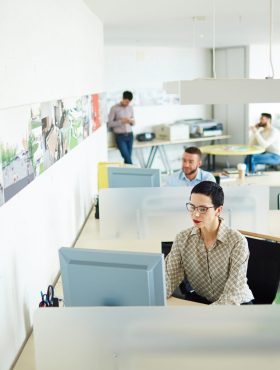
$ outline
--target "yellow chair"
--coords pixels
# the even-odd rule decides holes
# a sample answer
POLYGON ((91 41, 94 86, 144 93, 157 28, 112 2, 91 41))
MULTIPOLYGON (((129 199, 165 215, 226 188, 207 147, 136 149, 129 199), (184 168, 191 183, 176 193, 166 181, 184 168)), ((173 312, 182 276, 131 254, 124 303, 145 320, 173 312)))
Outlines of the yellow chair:
POLYGON ((100 189, 107 188, 108 188, 108 167, 124 167, 125 165, 124 163, 120 162, 99 162, 98 165, 98 191, 100 191, 100 189))

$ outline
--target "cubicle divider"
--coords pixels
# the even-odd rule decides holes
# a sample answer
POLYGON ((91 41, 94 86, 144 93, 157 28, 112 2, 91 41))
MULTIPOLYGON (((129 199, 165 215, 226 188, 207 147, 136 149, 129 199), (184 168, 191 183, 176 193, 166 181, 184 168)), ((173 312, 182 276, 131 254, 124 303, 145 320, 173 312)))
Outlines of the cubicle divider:
MULTIPOLYGON (((143 239, 147 238, 163 240, 173 240, 176 234, 192 225, 192 221, 190 216, 187 212, 185 204, 189 201, 191 188, 183 187, 156 187, 152 188, 132 188, 102 189, 100 192, 100 232, 101 238, 114 238, 143 239)), ((268 224, 269 198, 269 189, 265 186, 244 185, 236 187, 224 187, 225 201, 222 216, 227 224, 233 228, 266 233, 268 224)))
POLYGON ((267 186, 251 185, 244 185, 236 187, 228 187, 224 188, 225 200, 223 212, 222 216, 230 227, 234 228, 259 232, 267 232, 268 228, 269 198, 269 189, 267 186))
POLYGON ((102 238, 126 238, 135 239, 153 238, 163 240, 169 240, 174 237, 174 230, 177 232, 191 225, 190 219, 187 216, 185 205, 190 195, 190 188, 180 188, 154 187, 152 188, 132 188, 102 189, 100 192, 100 234, 102 238))
POLYGON ((187 368, 200 370, 205 369, 223 369, 232 370, 244 368, 244 363, 247 369, 262 370, 268 366, 277 369, 279 365, 280 355, 279 348, 280 344, 279 327, 280 312, 277 306, 249 306, 245 307, 227 306, 220 306, 210 307, 206 305, 201 307, 85 307, 64 308, 38 309, 35 316, 34 331, 37 370, 74 370, 78 369, 137 370, 172 369, 183 370, 187 368))

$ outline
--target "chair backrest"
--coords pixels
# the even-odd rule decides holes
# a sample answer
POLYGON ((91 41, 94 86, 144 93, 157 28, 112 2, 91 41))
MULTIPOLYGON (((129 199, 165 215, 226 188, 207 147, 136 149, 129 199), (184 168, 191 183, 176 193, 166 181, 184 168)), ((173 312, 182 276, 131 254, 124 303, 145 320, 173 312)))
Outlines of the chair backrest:
POLYGON ((246 237, 250 251, 250 255, 247 272, 248 284, 254 295, 256 304, 271 304, 274 300, 276 296, 280 280, 280 243, 273 242, 271 241, 246 237))

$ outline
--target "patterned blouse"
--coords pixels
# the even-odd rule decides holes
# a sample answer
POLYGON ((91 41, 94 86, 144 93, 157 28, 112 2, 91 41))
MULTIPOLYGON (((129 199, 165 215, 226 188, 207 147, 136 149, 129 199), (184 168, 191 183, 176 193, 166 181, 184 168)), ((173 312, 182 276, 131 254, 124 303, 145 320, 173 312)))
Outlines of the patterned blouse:
POLYGON ((170 253, 166 258, 166 275, 167 297, 171 295, 176 287, 179 285, 185 276, 196 293, 204 297, 214 304, 230 304, 237 305, 250 301, 254 298, 252 293, 247 284, 247 280, 246 276, 249 254, 248 244, 246 238, 237 231, 233 230, 228 227, 221 221, 219 228, 216 242, 210 247, 207 250, 200 236, 200 230, 195 227, 183 231, 177 235, 174 242, 170 253))

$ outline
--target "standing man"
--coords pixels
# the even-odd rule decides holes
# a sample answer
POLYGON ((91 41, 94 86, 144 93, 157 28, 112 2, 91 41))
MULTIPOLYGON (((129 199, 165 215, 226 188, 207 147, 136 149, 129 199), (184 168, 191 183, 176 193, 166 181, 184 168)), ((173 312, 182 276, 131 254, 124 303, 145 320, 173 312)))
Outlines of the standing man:
POLYGON ((209 172, 202 170, 199 168, 202 164, 202 159, 201 161, 202 154, 199 148, 195 147, 188 147, 183 154, 182 159, 182 168, 179 172, 172 175, 168 177, 166 185, 169 186, 194 186, 203 181, 211 181, 216 182, 214 176, 209 172))
POLYGON ((132 160, 131 157, 132 153, 133 139, 132 126, 135 124, 133 108, 129 105, 133 98, 133 94, 129 91, 124 91, 122 101, 111 108, 109 115, 108 123, 108 127, 112 129, 115 135, 116 143, 119 150, 126 164, 132 164, 132 160))
POLYGON ((271 118, 271 114, 267 113, 262 113, 260 118, 260 122, 255 125, 250 127, 251 132, 251 136, 249 142, 250 145, 259 145, 265 149, 265 152, 260 154, 249 155, 245 158, 245 162, 247 166, 247 171, 255 173, 255 166, 258 164, 264 164, 273 165, 280 164, 280 133, 278 129, 272 127, 271 118))

